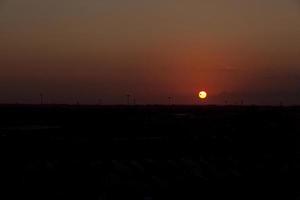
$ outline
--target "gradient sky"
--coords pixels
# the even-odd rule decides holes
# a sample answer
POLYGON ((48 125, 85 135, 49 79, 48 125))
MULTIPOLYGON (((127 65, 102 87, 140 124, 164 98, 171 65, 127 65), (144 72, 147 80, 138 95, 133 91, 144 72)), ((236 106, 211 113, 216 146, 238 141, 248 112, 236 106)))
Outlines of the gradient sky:
POLYGON ((296 0, 155 0, 147 1, 129 0, 0 0, 0 103, 38 103, 39 93, 44 92, 48 103, 73 103, 77 101, 84 103, 97 103, 97 98, 102 98, 104 103, 125 103, 125 93, 133 94, 139 103, 167 103, 167 96, 173 96, 176 103, 197 103, 197 92, 202 89, 207 90, 210 96, 207 103, 240 102, 242 98, 246 103, 269 104, 278 104, 281 100, 287 104, 300 104, 300 1, 296 0))

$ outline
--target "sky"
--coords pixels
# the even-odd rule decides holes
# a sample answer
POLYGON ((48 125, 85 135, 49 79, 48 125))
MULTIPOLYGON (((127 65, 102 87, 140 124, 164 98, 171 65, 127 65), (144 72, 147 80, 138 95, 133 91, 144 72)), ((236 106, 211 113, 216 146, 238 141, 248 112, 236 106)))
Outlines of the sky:
POLYGON ((0 0, 0 103, 39 103, 39 93, 43 93, 48 103, 73 103, 77 102, 90 104, 97 103, 100 98, 104 104, 121 104, 126 102, 125 94, 131 94, 139 104, 163 104, 168 102, 168 97, 172 96, 175 104, 210 104, 237 103, 243 101, 248 104, 278 104, 282 101, 286 104, 300 104, 300 0, 160 0, 144 1, 138 0, 0 0), (197 93, 201 90, 206 90, 210 97, 204 102, 198 102, 197 93))

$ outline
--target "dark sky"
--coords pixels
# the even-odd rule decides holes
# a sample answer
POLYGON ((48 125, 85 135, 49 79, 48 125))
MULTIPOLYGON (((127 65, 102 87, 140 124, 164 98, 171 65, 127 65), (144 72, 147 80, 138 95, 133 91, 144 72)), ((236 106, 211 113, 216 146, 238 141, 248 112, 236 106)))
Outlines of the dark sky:
POLYGON ((39 92, 44 93, 49 103, 73 103, 77 101, 85 103, 97 103, 97 98, 102 98, 104 103, 124 103, 126 93, 133 94, 139 103, 167 103, 167 96, 173 96, 176 103, 197 103, 197 91, 204 89, 210 94, 207 103, 237 102, 243 99, 246 103, 269 104, 278 104, 281 100, 287 104, 300 103, 300 2, 296 0, 157 0, 148 1, 125 0, 0 0, 0 102, 38 103, 39 92))

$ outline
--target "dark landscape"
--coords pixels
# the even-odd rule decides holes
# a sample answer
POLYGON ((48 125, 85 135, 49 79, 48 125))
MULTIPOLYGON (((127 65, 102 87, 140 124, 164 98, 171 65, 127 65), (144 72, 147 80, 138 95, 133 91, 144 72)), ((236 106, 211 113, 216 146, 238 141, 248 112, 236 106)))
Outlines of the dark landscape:
POLYGON ((299 149, 295 150, 300 130, 300 107, 242 106, 84 106, 54 105, 0 105, 1 120, 0 124, 1 144, 2 181, 4 185, 2 194, 10 199, 148 199, 272 199, 276 197, 280 199, 294 199, 300 195, 295 192, 296 187, 291 181, 291 169, 298 167, 299 149))
POLYGON ((300 164, 300 0, 95 0, 0 0, 0 171, 0 200, 175 200, 245 200, 276 200, 300 199, 300 186, 298 177, 300 164))

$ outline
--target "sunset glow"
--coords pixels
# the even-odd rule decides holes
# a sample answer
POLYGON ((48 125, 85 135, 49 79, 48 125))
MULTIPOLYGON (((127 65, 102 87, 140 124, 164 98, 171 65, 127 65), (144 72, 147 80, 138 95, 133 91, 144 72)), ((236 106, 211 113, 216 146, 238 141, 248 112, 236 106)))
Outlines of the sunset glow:
POLYGON ((99 98, 103 98, 106 104, 119 104, 124 102, 123 97, 128 91, 143 104, 161 104, 168 103, 164 95, 171 93, 178 104, 194 104, 192 96, 198 93, 198 85, 204 85, 210 91, 209 98, 210 103, 221 104, 227 100, 234 102, 247 98, 249 103, 268 104, 278 104, 284 96, 285 103, 299 103, 300 67, 300 4, 296 1, 255 0, 247 1, 230 0, 188 1, 168 1, 164 0, 142 1, 125 1, 67 0, 25 0, 0 1, 0 22, 2 31, 0 33, 0 79, 1 103, 39 103, 39 93, 44 93, 47 100, 56 103, 73 103, 77 101, 89 104, 97 103, 99 98))

